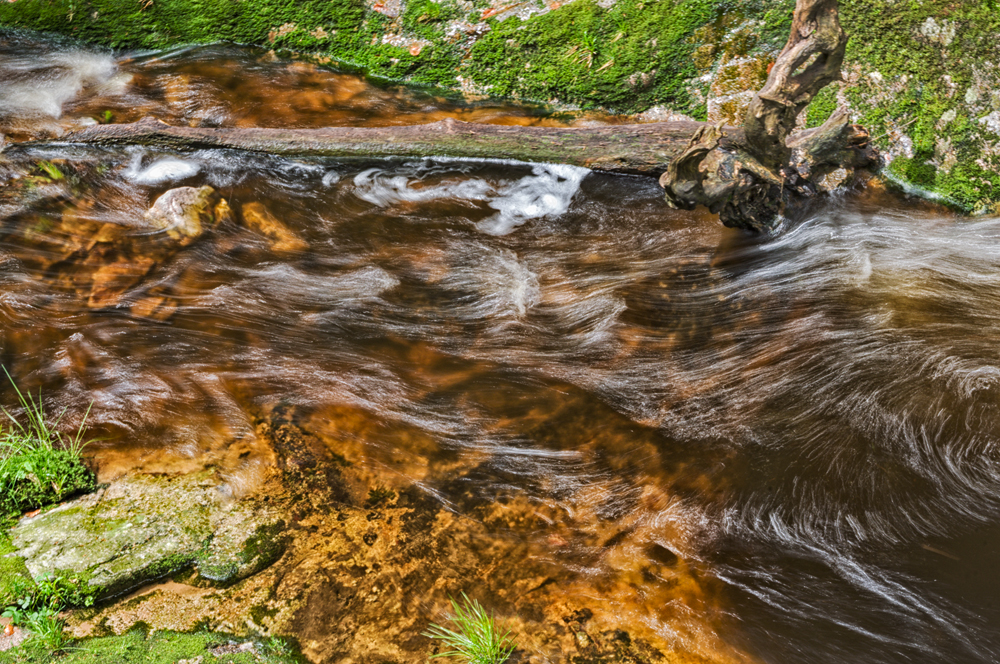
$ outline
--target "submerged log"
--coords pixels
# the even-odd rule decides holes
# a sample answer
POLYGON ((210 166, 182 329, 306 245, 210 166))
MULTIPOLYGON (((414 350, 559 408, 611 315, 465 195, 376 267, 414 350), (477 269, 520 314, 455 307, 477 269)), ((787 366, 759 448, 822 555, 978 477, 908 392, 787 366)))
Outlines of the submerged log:
MULTIPOLYGON (((311 129, 174 127, 150 118, 135 123, 118 125, 97 125, 59 139, 58 143, 109 146, 135 145, 180 151, 211 148, 234 149, 295 157, 373 158, 416 158, 432 156, 471 159, 494 159, 533 162, 563 163, 608 172, 637 174, 658 177, 673 159, 686 148, 690 138, 704 124, 696 122, 676 122, 577 128, 550 128, 492 125, 462 122, 450 119, 423 125, 370 128, 336 127, 311 129)), ((725 128, 723 143, 735 145, 742 142, 742 132, 735 128, 725 128)), ((8 149, 8 154, 39 144, 25 143, 8 149)))
MULTIPOLYGON (((752 99, 742 128, 694 122, 677 122, 580 128, 550 128, 489 125, 447 120, 427 125, 372 128, 328 128, 314 129, 173 127, 149 118, 133 124, 94 126, 63 138, 57 143, 108 146, 135 145, 174 150, 217 148, 244 150, 292 157, 385 158, 441 157, 564 163, 600 171, 658 176, 668 205, 685 210, 704 204, 727 225, 757 231, 771 229, 792 204, 816 194, 819 180, 835 169, 858 170, 878 164, 878 155, 864 129, 850 123, 846 112, 839 110, 820 128, 794 132, 798 116, 819 91, 839 77, 848 38, 839 25, 837 0, 797 0, 791 35, 771 71, 765 87, 752 99)), ((29 143, 5 150, 8 155, 34 146, 29 143)))

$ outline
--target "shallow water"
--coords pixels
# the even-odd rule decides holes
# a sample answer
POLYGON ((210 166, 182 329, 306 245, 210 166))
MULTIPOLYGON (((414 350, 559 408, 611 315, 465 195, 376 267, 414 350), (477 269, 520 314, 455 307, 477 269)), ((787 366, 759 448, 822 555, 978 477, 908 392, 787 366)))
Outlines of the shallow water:
MULTIPOLYGON (((218 150, 183 154, 49 147, 32 156, 62 164, 74 188, 71 198, 47 199, 5 218, 0 253, 1 358, 21 387, 38 390, 72 427, 93 402, 88 422, 105 438, 91 447, 105 478, 129 468, 168 470, 216 464, 235 493, 250 491, 269 454, 254 435, 255 418, 277 406, 296 408, 313 432, 397 487, 415 484, 460 512, 472 500, 523 500, 549 516, 551 531, 522 533, 549 562, 598 580, 611 569, 636 571, 633 582, 602 599, 669 641, 679 639, 679 612, 666 610, 671 586, 647 570, 683 559, 718 583, 719 635, 737 651, 766 662, 991 662, 1000 658, 1000 418, 1000 218, 963 219, 873 190, 823 200, 804 218, 760 239, 725 230, 709 214, 668 211, 654 180, 604 175, 562 166, 418 160, 372 163, 274 159, 218 150), (259 204, 286 228, 284 241, 227 220, 190 246, 167 248, 141 219, 154 200, 171 187, 211 185, 243 216, 259 204), (96 240, 110 223, 114 240, 96 240)), ((230 46, 185 49, 163 54, 27 53, 10 37, 0 51, 0 77, 12 82, 0 99, 8 133, 58 134, 110 109, 115 122, 152 114, 174 123, 285 126, 422 122, 448 116, 505 122, 550 122, 538 110, 444 100, 230 46), (335 100, 299 108, 291 98, 310 85, 335 100)))

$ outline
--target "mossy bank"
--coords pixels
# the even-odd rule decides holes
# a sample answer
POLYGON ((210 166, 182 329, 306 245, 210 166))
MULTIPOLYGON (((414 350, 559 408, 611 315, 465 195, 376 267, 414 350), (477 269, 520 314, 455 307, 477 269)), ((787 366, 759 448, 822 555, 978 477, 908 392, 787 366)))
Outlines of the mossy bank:
MULTIPOLYGON (((464 91, 636 113, 657 107, 656 118, 678 113, 698 119, 735 119, 766 76, 768 64, 786 40, 794 0, 531 0, 515 3, 499 0, 331 0, 316 1, 250 0, 228 4, 193 0, 20 0, 0 4, 0 25, 54 31, 115 48, 161 48, 182 43, 227 40, 309 53, 331 65, 362 70, 374 76, 464 91)), ((942 0, 841 0, 842 23, 852 37, 845 66, 845 84, 827 90, 808 111, 808 122, 817 125, 838 103, 850 105, 858 121, 868 127, 889 161, 889 176, 971 213, 993 212, 1000 201, 1000 91, 1000 11, 985 0, 946 1, 942 0)))

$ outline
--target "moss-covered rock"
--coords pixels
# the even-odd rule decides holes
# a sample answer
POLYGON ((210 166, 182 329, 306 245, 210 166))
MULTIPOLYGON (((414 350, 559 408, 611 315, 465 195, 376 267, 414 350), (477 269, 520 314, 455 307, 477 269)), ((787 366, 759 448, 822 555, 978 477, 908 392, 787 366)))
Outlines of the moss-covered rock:
POLYGON ((65 652, 55 655, 40 648, 27 648, 0 653, 0 664, 47 664, 54 661, 63 664, 177 664, 183 662, 211 662, 219 664, 291 664, 302 661, 293 644, 280 639, 269 639, 263 643, 244 639, 234 639, 223 634, 202 632, 180 633, 165 631, 147 634, 142 629, 134 629, 123 635, 95 638, 77 642, 65 652))
POLYGON ((16 555, 16 549, 6 534, 0 533, 0 605, 4 605, 15 599, 13 589, 20 579, 30 579, 30 574, 22 558, 16 555))
POLYGON ((272 510, 247 503, 227 502, 217 489, 218 483, 211 472, 173 478, 135 475, 120 479, 95 494, 87 495, 43 514, 22 520, 11 532, 11 554, 21 558, 33 578, 48 573, 67 574, 87 582, 99 597, 117 594, 193 564, 206 579, 228 583, 258 571, 281 555, 284 547, 280 535, 283 523, 272 510))
MULTIPOLYGON (((245 0, 236 4, 198 0, 157 0, 151 3, 110 0, 19 0, 0 4, 0 25, 55 31, 114 47, 161 47, 181 43, 227 40, 312 53, 321 61, 361 69, 375 76, 477 92, 633 112, 660 106, 699 119, 736 121, 787 37, 794 0, 529 0, 515 4, 502 0, 331 0, 288 3, 282 0, 245 0)), ((855 119, 869 128, 890 161, 890 177, 932 193, 969 212, 992 212, 1000 198, 996 186, 1000 180, 1000 70, 996 65, 1000 48, 1000 10, 986 2, 841 0, 841 17, 851 39, 845 64, 845 84, 820 96, 808 111, 808 124, 820 124, 839 103, 851 106, 855 119)))

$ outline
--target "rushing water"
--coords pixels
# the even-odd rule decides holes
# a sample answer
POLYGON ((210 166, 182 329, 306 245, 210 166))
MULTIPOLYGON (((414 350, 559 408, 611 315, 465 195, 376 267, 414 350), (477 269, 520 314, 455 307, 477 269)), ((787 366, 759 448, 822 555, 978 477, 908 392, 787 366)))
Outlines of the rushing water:
MULTIPOLYGON (((49 147, 34 156, 63 163, 78 189, 71 199, 46 199, 5 219, 0 250, 0 318, 3 363, 23 387, 43 387, 49 408, 66 408, 68 426, 93 402, 89 422, 107 437, 92 449, 107 477, 130 467, 169 469, 209 461, 223 467, 235 492, 252 490, 255 464, 267 459, 253 444, 253 414, 276 404, 291 404, 327 424, 326 437, 360 448, 367 462, 458 507, 462 490, 484 497, 517 494, 593 525, 621 521, 650 545, 627 549, 630 557, 677 555, 698 562, 722 585, 723 639, 766 662, 990 662, 1000 659, 1000 280, 1000 219, 963 219, 871 190, 822 200, 807 217, 763 239, 726 231, 708 214, 670 211, 653 180, 610 176, 563 166, 417 160, 371 163, 276 159, 219 151, 180 154, 49 147), (243 212, 260 205, 284 225, 284 241, 227 221, 189 247, 166 253, 142 222, 144 211, 169 187, 208 184, 243 212), (461 484, 450 482, 458 458, 487 461, 461 484), (115 241, 96 240, 108 223, 115 241)), ((153 114, 175 124, 308 126, 421 122, 449 115, 485 121, 542 122, 536 111, 442 100, 423 93, 387 88, 255 51, 215 47, 119 57, 52 47, 41 53, 12 37, 0 41, 0 112, 9 135, 57 135, 109 110, 117 122, 153 114)), ((577 565, 572 541, 550 553, 554 564, 577 565)), ((642 620, 666 635, 674 628, 653 609, 642 620)), ((653 578, 628 601, 658 598, 653 578)))

